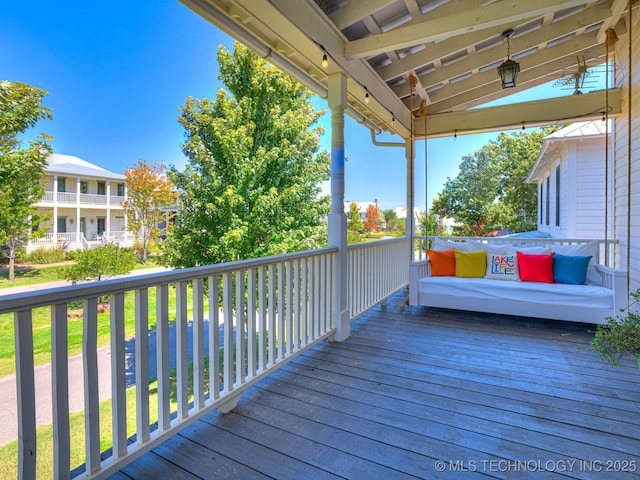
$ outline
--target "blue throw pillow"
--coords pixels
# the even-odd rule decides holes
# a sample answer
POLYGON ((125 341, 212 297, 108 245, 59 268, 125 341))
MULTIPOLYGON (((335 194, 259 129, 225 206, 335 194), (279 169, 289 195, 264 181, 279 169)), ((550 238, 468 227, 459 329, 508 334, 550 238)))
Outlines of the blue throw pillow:
POLYGON ((587 269, 591 258, 591 256, 574 256, 558 254, 556 253, 553 257, 553 270, 554 282, 568 284, 584 284, 586 280, 587 269))

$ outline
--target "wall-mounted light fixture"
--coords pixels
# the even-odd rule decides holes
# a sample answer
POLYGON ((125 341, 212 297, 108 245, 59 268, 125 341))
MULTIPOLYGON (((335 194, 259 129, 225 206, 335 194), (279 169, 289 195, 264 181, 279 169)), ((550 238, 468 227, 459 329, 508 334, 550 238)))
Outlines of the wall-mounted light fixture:
POLYGON ((507 40, 507 60, 497 67, 498 72, 502 82, 502 88, 510 88, 516 86, 516 79, 520 69, 519 63, 510 59, 510 38, 514 32, 511 28, 502 33, 502 37, 507 40))

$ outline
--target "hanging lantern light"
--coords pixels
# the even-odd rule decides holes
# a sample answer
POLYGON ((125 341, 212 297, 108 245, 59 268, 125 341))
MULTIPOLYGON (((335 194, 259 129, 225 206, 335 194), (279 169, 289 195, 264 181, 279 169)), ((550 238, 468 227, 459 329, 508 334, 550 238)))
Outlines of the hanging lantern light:
POLYGON ((507 60, 502 63, 497 69, 502 82, 502 88, 510 88, 516 86, 516 79, 520 69, 519 63, 510 59, 510 37, 514 34, 513 30, 510 29, 502 33, 502 37, 507 39, 507 60))

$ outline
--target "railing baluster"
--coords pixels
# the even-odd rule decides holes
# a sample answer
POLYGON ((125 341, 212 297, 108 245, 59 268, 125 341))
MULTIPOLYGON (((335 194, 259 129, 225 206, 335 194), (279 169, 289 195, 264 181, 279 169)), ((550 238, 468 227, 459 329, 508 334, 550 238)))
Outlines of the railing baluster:
POLYGON ((284 318, 285 314, 284 309, 285 296, 284 291, 284 283, 285 275, 283 262, 279 262, 277 270, 278 270, 277 304, 278 305, 277 322, 278 355, 277 360, 278 362, 282 361, 285 355, 285 341, 284 318))
POLYGON ((293 315, 293 351, 297 351, 300 347, 300 335, 301 313, 300 269, 300 261, 296 259, 293 263, 293 292, 294 304, 293 315))
POLYGON ((248 337, 247 346, 247 358, 248 362, 247 367, 247 371, 249 378, 255 377, 257 368, 256 367, 256 349, 257 343, 256 329, 257 325, 256 310, 256 268, 249 268, 247 275, 248 276, 247 289, 248 294, 247 299, 247 333, 248 337))
POLYGON ((320 333, 321 311, 320 302, 321 300, 320 295, 320 291, 322 280, 322 274, 320 266, 321 264, 321 259, 319 256, 313 258, 313 277, 314 281, 313 304, 313 338, 314 340, 319 337, 320 333))
POLYGON ((223 305, 224 327, 224 351, 223 364, 224 392, 229 394, 233 389, 233 300, 233 279, 231 271, 223 273, 223 305))
POLYGON ((124 293, 117 293, 111 296, 110 305, 111 353, 112 399, 112 425, 113 441, 112 449, 114 458, 122 457, 127 453, 126 406, 126 379, 124 319, 124 293))
POLYGON ((301 259, 301 278, 302 282, 301 291, 301 319, 300 323, 301 327, 300 329, 301 345, 305 346, 309 343, 308 336, 308 328, 307 324, 309 316, 308 313, 309 304, 308 285, 308 259, 301 259))
POLYGON ((209 302, 209 385, 210 383, 209 396, 209 400, 217 400, 220 396, 220 364, 219 353, 220 349, 219 326, 219 275, 211 275, 208 280, 209 302))
POLYGON ((32 321, 32 310, 20 310, 14 314, 14 328, 15 348, 18 426, 18 478, 26 480, 36 478, 36 453, 37 449, 36 432, 35 394, 32 321))
POLYGON ((163 284, 156 287, 156 351, 157 373, 158 397, 158 430, 162 432, 170 429, 170 386, 169 377, 170 369, 169 356, 168 293, 168 284, 163 284))
POLYGON ((235 315, 236 319, 235 323, 236 335, 235 333, 236 355, 236 384, 239 385, 245 382, 245 341, 244 328, 245 322, 244 289, 244 270, 239 270, 235 272, 236 288, 235 315))
POLYGON ((265 266, 261 265, 258 269, 258 315, 260 324, 259 329, 259 335, 258 366, 259 370, 262 371, 266 369, 267 361, 267 334, 267 320, 266 277, 266 271, 265 266))
POLYGON ((137 408, 136 423, 136 440, 139 445, 148 442, 150 437, 149 387, 149 337, 148 292, 147 288, 135 289, 135 358, 136 404, 137 408))
POLYGON ((100 469, 99 397, 98 378, 97 345, 97 298, 88 298, 83 301, 83 354, 85 421, 86 467, 87 473, 94 473, 100 469))
POLYGON ((200 278, 194 278, 192 284, 193 318, 193 378, 194 408, 197 410, 202 409, 205 405, 204 376, 204 303, 204 291, 203 280, 200 278))
POLYGON ((269 296, 268 300, 269 318, 269 324, 268 345, 269 349, 268 364, 271 368, 276 362, 276 280, 276 269, 274 264, 269 264, 268 269, 269 274, 268 279, 268 284, 269 296))
POLYGON ((67 478, 70 470, 70 438, 69 415, 68 334, 67 303, 62 303, 51 306, 51 364, 52 382, 53 448, 54 468, 53 475, 55 479, 67 478))
POLYGON ((188 305, 187 292, 187 281, 178 281, 176 284, 176 358, 177 392, 177 410, 179 419, 185 419, 188 415, 188 342, 187 317, 187 309, 188 305))
POLYGON ((292 267, 291 262, 285 262, 284 266, 286 273, 285 285, 282 287, 286 290, 285 309, 285 315, 284 319, 286 332, 286 356, 288 357, 292 352, 294 347, 293 332, 293 319, 292 274, 292 267))

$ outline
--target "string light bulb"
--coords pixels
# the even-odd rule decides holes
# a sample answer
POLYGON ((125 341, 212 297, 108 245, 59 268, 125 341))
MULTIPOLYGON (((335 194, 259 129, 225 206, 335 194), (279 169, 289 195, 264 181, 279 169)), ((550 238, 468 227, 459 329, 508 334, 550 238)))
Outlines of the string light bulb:
POLYGON ((365 86, 365 93, 364 100, 366 104, 369 104, 370 100, 370 96, 367 88, 365 86))
POLYGON ((525 131, 525 122, 523 122, 522 125, 522 131, 525 131))
POLYGON ((325 53, 323 53, 322 59, 321 63, 323 68, 327 68, 329 63, 328 60, 327 54, 325 53))
POLYGON ((605 124, 606 120, 605 112, 602 112, 602 118, 601 120, 603 124, 604 122, 605 124))
POLYGON ((395 117, 392 113, 392 121, 391 119, 392 126, 395 126, 396 122, 395 117))

